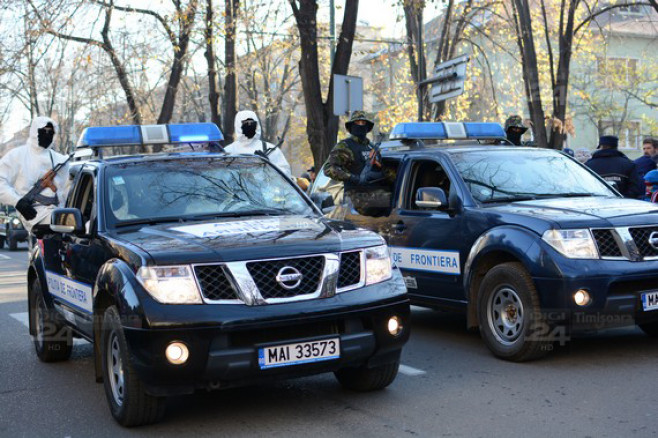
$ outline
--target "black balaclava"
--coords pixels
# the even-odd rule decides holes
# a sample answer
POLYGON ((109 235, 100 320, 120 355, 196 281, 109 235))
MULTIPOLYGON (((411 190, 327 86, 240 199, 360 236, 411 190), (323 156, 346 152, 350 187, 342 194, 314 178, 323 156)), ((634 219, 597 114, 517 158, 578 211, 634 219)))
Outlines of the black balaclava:
POLYGON ((512 144, 517 145, 521 145, 521 138, 524 132, 520 130, 516 130, 509 128, 506 133, 507 134, 507 138, 512 144))
POLYGON ((49 121, 46 126, 37 130, 38 145, 43 148, 48 148, 52 144, 55 133, 54 126, 49 121))
POLYGON ((242 127, 241 125, 242 132, 246 137, 250 139, 254 137, 256 133, 257 127, 257 122, 252 119, 246 119, 246 120, 242 122, 242 127))
POLYGON ((365 139, 366 136, 369 131, 369 129, 368 125, 358 125, 353 123, 350 127, 350 133, 358 138, 362 140, 365 139))

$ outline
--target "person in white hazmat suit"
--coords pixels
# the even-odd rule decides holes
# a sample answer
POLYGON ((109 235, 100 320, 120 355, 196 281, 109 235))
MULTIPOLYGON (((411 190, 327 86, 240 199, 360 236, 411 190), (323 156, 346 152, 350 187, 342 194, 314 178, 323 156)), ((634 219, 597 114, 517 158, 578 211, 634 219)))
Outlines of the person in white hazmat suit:
POLYGON ((57 164, 65 162, 68 157, 52 150, 59 127, 55 121, 47 117, 37 117, 32 120, 27 143, 9 151, 0 160, 0 203, 15 206, 27 231, 31 232, 32 228, 38 224, 49 224, 51 213, 54 209, 65 205, 69 187, 69 168, 68 163, 62 167, 56 175, 48 177, 47 186, 31 201, 24 198, 39 179, 47 175, 57 164))
POLYGON ((291 176, 291 168, 284 155, 279 148, 274 149, 274 145, 265 141, 261 140, 261 127, 256 114, 252 111, 244 110, 246 111, 239 111, 236 115, 234 124, 236 141, 225 147, 225 151, 230 154, 254 154, 258 151, 264 152, 273 149, 267 157, 271 163, 280 168, 286 176, 291 176))

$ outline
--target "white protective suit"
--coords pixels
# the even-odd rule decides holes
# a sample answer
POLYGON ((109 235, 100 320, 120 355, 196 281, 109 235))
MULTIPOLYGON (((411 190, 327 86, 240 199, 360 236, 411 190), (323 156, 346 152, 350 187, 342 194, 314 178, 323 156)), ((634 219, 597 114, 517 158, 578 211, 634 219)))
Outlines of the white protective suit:
MULTIPOLYGON (((59 127, 55 121, 47 117, 35 117, 32 122, 26 144, 9 151, 0 160, 0 203, 15 206, 18 202, 33 186, 36 182, 57 164, 66 160, 68 157, 52 150, 55 140, 47 148, 43 148, 38 145, 38 130, 51 123, 55 129, 55 138, 59 131, 59 127)), ((30 232, 34 225, 41 223, 50 224, 50 214, 55 208, 65 206, 69 185, 69 168, 68 163, 60 169, 53 182, 57 189, 56 193, 49 188, 42 189, 41 194, 50 198, 56 194, 60 205, 43 206, 37 203, 33 205, 37 213, 35 218, 29 221, 19 215, 26 229, 30 232)))
MULTIPOLYGON (((230 154, 253 154, 257 151, 263 149, 263 142, 261 139, 261 126, 257 116, 253 111, 244 110, 246 111, 239 111, 236 115, 234 124, 236 141, 225 147, 225 151, 230 154), (257 125, 256 134, 250 139, 245 136, 242 131, 242 122, 248 119, 252 119, 256 121, 257 125)), ((268 157, 271 163, 280 168, 286 176, 291 176, 291 168, 280 148, 276 148, 268 157)), ((271 143, 265 142, 265 148, 275 148, 271 143)))

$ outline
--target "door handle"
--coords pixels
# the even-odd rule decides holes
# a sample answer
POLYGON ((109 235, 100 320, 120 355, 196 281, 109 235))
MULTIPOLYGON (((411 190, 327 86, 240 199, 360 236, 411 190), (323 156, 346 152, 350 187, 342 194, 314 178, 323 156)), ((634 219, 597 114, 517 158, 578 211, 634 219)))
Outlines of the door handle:
POLYGON ((393 227, 393 228, 396 233, 400 233, 406 230, 407 226, 402 221, 398 221, 393 227))

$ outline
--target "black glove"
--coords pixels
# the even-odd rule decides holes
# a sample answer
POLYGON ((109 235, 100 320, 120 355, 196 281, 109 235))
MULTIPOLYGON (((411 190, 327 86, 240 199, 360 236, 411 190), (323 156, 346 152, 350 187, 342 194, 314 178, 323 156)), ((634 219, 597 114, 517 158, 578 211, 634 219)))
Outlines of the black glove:
POLYGON ((37 214, 32 202, 22 197, 18 202, 15 207, 18 212, 27 220, 29 221, 35 218, 37 214))
POLYGON ((359 176, 359 185, 370 185, 378 182, 384 179, 384 175, 383 172, 374 170, 366 165, 359 176))

